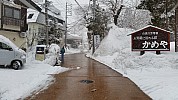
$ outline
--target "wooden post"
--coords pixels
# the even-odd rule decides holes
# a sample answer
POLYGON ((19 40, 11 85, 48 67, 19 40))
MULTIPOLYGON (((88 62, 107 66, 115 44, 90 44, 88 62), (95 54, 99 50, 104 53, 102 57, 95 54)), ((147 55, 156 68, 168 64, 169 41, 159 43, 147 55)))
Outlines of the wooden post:
POLYGON ((140 51, 140 55, 141 55, 145 54, 145 51, 140 51))
POLYGON ((157 56, 158 55, 161 54, 161 51, 156 51, 157 56))

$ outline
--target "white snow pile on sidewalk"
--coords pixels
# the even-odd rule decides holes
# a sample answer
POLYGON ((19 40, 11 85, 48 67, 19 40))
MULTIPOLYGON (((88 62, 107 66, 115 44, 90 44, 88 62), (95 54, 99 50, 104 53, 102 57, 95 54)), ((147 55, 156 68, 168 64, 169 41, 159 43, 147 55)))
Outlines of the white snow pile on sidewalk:
POLYGON ((58 66, 52 66, 48 64, 43 63, 45 62, 37 61, 35 59, 35 50, 34 50, 27 55, 28 57, 27 62, 23 68, 19 70, 10 69, 6 68, 0 68, 0 76, 1 74, 0 81, 0 100, 12 100, 23 99, 28 96, 33 92, 38 92, 46 88, 55 81, 54 76, 53 78, 52 74, 56 74, 61 73, 65 71, 69 70, 69 69, 58 66))
POLYGON ((56 64, 56 61, 59 65, 61 62, 59 59, 60 53, 60 47, 56 44, 51 44, 49 48, 49 53, 47 54, 46 55, 47 60, 46 58, 43 62, 47 64, 52 65, 52 66, 56 64))
POLYGON ((129 34, 134 30, 128 29, 119 28, 114 25, 112 25, 112 29, 110 30, 109 34, 101 43, 101 44, 94 54, 93 58, 109 66, 113 69, 121 73, 126 77, 130 78, 133 81, 147 94, 154 100, 178 100, 178 53, 174 53, 174 48, 175 44, 171 42, 171 51, 165 52, 161 52, 161 54, 156 56, 155 52, 146 52, 144 55, 140 56, 140 52, 132 52, 131 49, 131 36, 126 36, 129 34))

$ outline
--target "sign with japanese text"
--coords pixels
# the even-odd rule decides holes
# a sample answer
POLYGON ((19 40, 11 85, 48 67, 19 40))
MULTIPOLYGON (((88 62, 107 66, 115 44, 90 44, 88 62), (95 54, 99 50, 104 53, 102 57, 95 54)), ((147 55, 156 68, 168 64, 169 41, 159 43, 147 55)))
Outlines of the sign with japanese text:
POLYGON ((167 31, 154 26, 149 25, 149 26, 146 27, 131 34, 132 38, 132 51, 170 51, 170 32, 167 31))
POLYGON ((94 35, 94 44, 96 49, 99 47, 100 43, 100 35, 94 35))

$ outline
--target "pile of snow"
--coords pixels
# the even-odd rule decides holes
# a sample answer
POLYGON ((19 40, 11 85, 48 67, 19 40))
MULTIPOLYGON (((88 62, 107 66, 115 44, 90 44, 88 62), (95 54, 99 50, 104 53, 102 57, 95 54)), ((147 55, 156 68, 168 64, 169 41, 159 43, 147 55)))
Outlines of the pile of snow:
POLYGON ((103 55, 101 56, 107 55, 111 55, 116 52, 120 52, 125 50, 122 49, 126 49, 130 47, 130 45, 128 44, 130 40, 129 38, 131 37, 127 36, 129 33, 133 31, 133 30, 130 29, 129 31, 129 29, 117 28, 118 27, 114 25, 110 25, 111 27, 111 29, 108 36, 106 37, 108 38, 104 38, 102 42, 98 48, 98 50, 96 50, 95 55, 95 56, 98 55, 103 55), (120 40, 123 40, 123 36, 124 37, 127 39, 123 41, 120 40))
POLYGON ((30 93, 39 91, 39 90, 47 88, 47 87, 54 79, 51 75, 51 74, 55 74, 63 72, 68 70, 68 69, 57 66, 54 67, 46 64, 35 61, 34 62, 30 62, 26 64, 25 64, 24 68, 20 70, 16 70, 3 68, 0 69, 1 78, 0 79, 0 87, 1 85, 0 92, 0 99, 3 100, 16 100, 20 98, 22 98, 22 99, 29 95, 30 95, 30 93))
POLYGON ((46 53, 46 57, 44 61, 43 62, 47 64, 52 65, 52 66, 56 64, 56 63, 60 64, 59 55, 60 57, 60 47, 56 44, 51 44, 49 48, 49 51, 47 55, 46 53))
MULTIPOLYGON (((46 88, 55 81, 54 77, 51 75, 55 74, 62 73, 62 72, 70 70, 70 69, 59 66, 52 66, 48 64, 43 63, 45 62, 35 60, 35 53, 36 49, 34 48, 33 47, 29 53, 27 53, 27 62, 22 69, 18 70, 11 69, 7 68, 0 68, 0 76, 1 74, 0 81, 0 87, 1 85, 0 92, 0 100, 12 100, 23 99, 28 96, 32 94, 30 93, 37 93, 46 88)), ((60 48, 55 45, 53 45, 53 47, 52 45, 49 51, 51 55, 57 53, 60 48), (56 52, 53 52, 54 51, 56 52)), ((52 62, 53 61, 51 57, 50 56, 48 60, 52 62)))
POLYGON ((130 78, 133 81, 147 94, 154 100, 177 100, 178 98, 178 94, 177 96, 178 90, 178 58, 177 53, 174 52, 174 48, 175 44, 171 42, 171 51, 169 52, 163 52, 162 51, 160 55, 158 55, 157 56, 155 52, 146 52, 144 55, 140 56, 140 52, 132 52, 131 49, 131 36, 126 36, 134 31, 130 29, 128 29, 118 28, 117 26, 113 25, 112 24, 112 28, 110 31, 108 35, 101 43, 101 44, 92 57, 97 60, 109 66, 113 69, 121 73, 126 77, 130 78))

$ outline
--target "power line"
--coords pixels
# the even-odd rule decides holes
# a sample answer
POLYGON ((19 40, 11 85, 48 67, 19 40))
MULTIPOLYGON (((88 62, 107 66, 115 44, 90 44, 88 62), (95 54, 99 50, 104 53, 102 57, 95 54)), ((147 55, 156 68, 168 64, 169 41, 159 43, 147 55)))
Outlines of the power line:
POLYGON ((66 5, 61 2, 62 1, 55 0, 58 5, 63 5, 59 7, 62 7, 63 10, 67 9, 64 7, 66 5))
POLYGON ((85 15, 85 18, 88 14, 88 10, 87 13, 78 2, 77 0, 75 0, 75 1, 80 8, 81 8, 85 15))
POLYGON ((72 24, 74 25, 69 27, 71 28, 67 29, 69 30, 71 29, 75 26, 76 26, 77 23, 78 25, 79 21, 80 21, 84 18, 81 18, 76 21, 71 23, 72 24), (73 24, 73 23, 74 23, 75 24, 73 24))

